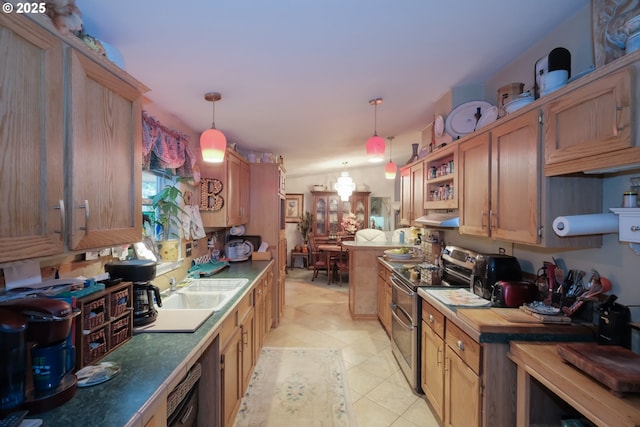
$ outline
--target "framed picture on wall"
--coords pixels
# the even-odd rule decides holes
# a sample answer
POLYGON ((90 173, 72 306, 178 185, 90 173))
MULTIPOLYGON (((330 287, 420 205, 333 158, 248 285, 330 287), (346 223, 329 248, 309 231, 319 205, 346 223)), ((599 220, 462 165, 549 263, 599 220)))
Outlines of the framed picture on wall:
POLYGON ((288 223, 299 223, 304 212, 303 207, 304 194, 293 194, 289 193, 286 194, 285 213, 285 221, 288 223))

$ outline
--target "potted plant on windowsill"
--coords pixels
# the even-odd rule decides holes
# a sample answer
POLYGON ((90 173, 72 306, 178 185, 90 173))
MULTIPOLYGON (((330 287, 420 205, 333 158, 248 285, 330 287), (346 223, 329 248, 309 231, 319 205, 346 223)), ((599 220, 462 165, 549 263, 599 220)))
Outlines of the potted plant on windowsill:
POLYGON ((313 218, 312 214, 307 210, 300 219, 297 227, 301 234, 303 241, 304 241, 303 252, 307 252, 308 248, 308 236, 311 231, 313 223, 313 218))
POLYGON ((156 223, 161 226, 161 233, 157 242, 158 250, 163 262, 178 261, 179 253, 179 246, 183 221, 181 216, 184 212, 181 206, 182 192, 177 185, 180 179, 175 184, 166 186, 152 198, 152 205, 157 213, 156 223))

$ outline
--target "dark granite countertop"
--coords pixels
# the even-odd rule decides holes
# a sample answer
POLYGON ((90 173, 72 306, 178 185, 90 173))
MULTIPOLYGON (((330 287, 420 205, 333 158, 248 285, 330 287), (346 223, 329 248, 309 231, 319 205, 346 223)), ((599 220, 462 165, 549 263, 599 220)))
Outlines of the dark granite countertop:
POLYGON ((78 388, 75 396, 65 404, 44 413, 29 415, 28 418, 41 418, 45 427, 89 426, 96 427, 111 427, 129 425, 142 425, 141 411, 159 390, 177 383, 186 373, 188 368, 187 364, 195 362, 197 357, 213 338, 213 334, 227 314, 247 292, 252 287, 255 280, 268 266, 272 261, 247 261, 249 262, 232 263, 230 267, 217 274, 214 278, 246 278, 250 281, 221 311, 214 313, 195 333, 145 333, 134 335, 132 339, 106 356, 100 361, 110 361, 118 363, 121 367, 121 372, 111 380, 101 384, 85 388, 78 388))

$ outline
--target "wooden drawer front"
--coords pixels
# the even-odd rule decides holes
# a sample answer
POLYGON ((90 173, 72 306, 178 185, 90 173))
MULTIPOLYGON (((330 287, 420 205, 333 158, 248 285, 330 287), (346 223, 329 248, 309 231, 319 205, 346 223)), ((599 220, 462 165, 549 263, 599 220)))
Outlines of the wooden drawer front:
POLYGON ((423 300, 422 303, 422 319, 426 324, 430 326, 433 331, 442 338, 444 338, 445 319, 444 315, 427 302, 423 300))
POLYGON ((220 347, 223 348, 226 346, 228 341, 231 337, 238 324, 237 310, 235 310, 229 314, 222 324, 219 334, 220 340, 220 347))
POLYGON ((455 325, 451 322, 447 322, 446 327, 446 340, 447 344, 476 374, 480 375, 480 371, 481 349, 480 344, 475 341, 455 325))

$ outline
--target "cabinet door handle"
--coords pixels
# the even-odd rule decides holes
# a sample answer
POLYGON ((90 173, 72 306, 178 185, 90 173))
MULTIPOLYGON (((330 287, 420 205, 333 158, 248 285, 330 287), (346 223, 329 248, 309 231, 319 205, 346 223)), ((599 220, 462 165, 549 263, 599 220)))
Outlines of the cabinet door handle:
POLYGON ((462 351, 466 350, 465 349, 465 346, 463 342, 460 340, 458 340, 457 343, 456 342, 458 348, 462 351))
POLYGON ((60 211, 60 230, 54 230, 55 233, 60 233, 61 237, 61 239, 63 242, 65 237, 66 232, 65 227, 66 223, 65 218, 65 211, 64 202, 63 200, 59 200, 59 205, 54 207, 54 209, 59 209, 60 211))
POLYGON ((630 231, 635 232, 640 231, 640 226, 637 225, 633 225, 630 227, 630 231))
POLYGON ((248 346, 248 331, 244 331, 243 334, 243 344, 244 346, 248 346))
POLYGON ((497 221, 495 220, 496 216, 492 209, 489 212, 489 226, 492 230, 496 228, 496 223, 497 221))
POLYGON ((482 211, 481 214, 481 229, 484 229, 486 225, 485 222, 486 212, 482 211))
POLYGON ((430 323, 434 323, 434 317, 431 313, 429 316, 429 321, 430 323))
POLYGON ((88 235, 89 229, 88 225, 90 212, 88 200, 84 199, 84 204, 82 204, 78 207, 81 208, 85 209, 85 225, 84 227, 80 227, 80 229, 85 231, 85 236, 88 235))
POLYGON ((440 365, 442 363, 441 356, 443 353, 441 348, 437 348, 437 354, 436 361, 437 365, 440 365))
POLYGON ((623 111, 623 107, 621 106, 616 105, 615 110, 615 117, 616 123, 615 134, 617 137, 617 133, 622 131, 624 128, 624 126, 620 127, 619 124, 621 114, 619 113, 623 111))

